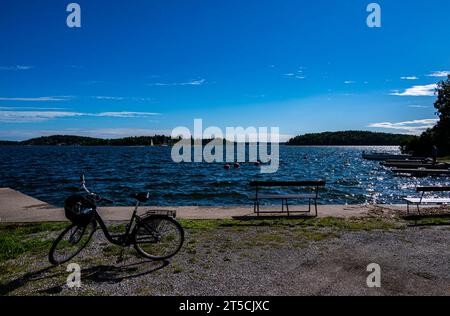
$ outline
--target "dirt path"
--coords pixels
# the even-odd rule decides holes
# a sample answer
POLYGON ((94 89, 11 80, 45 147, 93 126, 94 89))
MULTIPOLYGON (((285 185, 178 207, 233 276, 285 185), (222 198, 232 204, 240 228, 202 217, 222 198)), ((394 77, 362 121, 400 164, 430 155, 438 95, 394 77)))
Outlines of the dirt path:
MULTIPOLYGON (((440 225, 421 227, 408 227, 401 223, 377 219, 363 220, 318 219, 310 222, 296 221, 264 222, 206 221, 183 221, 186 231, 186 242, 181 252, 169 262, 159 263, 144 261, 136 256, 134 250, 128 251, 125 262, 117 263, 119 249, 108 244, 98 231, 95 236, 95 241, 74 261, 82 266, 82 287, 76 290, 70 289, 64 284, 67 277, 66 266, 49 269, 45 250, 35 253, 28 252, 16 258, 0 263, 0 294, 5 295, 225 295, 450 295, 450 227, 440 225), (381 266, 381 288, 368 288, 366 284, 367 273, 366 268, 372 262, 381 266)), ((48 236, 48 231, 32 235, 36 238, 42 234, 48 236)))

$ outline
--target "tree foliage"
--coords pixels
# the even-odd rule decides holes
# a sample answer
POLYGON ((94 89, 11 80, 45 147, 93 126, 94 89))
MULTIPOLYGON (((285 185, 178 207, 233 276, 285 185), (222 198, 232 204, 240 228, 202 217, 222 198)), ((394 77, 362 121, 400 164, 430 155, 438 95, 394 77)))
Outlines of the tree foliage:
POLYGON ((168 145, 174 142, 170 137, 162 135, 133 137, 129 137, 116 139, 106 139, 87 137, 67 135, 55 135, 51 136, 47 136, 35 138, 19 142, 0 142, 0 144, 5 145, 51 145, 72 146, 76 145, 85 146, 148 146, 152 144, 155 145, 168 145))
POLYGON ((295 137, 288 141, 287 145, 317 146, 329 146, 333 145, 344 146, 352 146, 377 145, 381 146, 386 145, 400 145, 405 142, 408 142, 415 138, 414 136, 398 134, 379 133, 364 131, 342 131, 340 132, 329 132, 313 134, 307 134, 295 137))
POLYGON ((439 156, 446 156, 450 155, 450 74, 447 80, 438 83, 437 90, 436 89, 437 99, 434 104, 435 109, 437 110, 436 114, 440 119, 434 127, 424 132, 421 136, 406 143, 401 147, 404 152, 412 153, 417 156, 430 156, 432 153, 432 149, 434 145, 437 147, 439 156))

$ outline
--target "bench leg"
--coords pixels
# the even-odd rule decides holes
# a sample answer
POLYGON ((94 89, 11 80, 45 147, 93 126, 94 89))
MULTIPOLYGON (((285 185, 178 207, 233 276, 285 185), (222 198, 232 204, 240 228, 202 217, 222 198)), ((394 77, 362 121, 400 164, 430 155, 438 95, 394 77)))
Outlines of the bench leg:
POLYGON ((288 217, 290 215, 289 210, 288 200, 286 198, 285 202, 286 204, 287 213, 288 217))
POLYGON ((407 215, 409 215, 409 210, 410 212, 409 207, 409 202, 407 202, 407 215))
POLYGON ((311 213, 311 199, 309 199, 309 203, 308 208, 309 213, 311 213))
POLYGON ((282 201, 282 213, 284 213, 284 199, 280 200, 282 201))
POLYGON ((319 216, 318 215, 317 203, 317 199, 314 200, 315 210, 315 217, 319 216))

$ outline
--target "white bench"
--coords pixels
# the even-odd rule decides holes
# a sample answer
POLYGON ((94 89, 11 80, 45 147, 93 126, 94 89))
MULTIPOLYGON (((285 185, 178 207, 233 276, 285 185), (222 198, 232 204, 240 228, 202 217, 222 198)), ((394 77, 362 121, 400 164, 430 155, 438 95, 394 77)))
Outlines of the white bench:
POLYGON ((430 187, 418 187, 416 192, 422 193, 420 198, 408 197, 403 199, 407 202, 407 212, 409 215, 410 209, 410 205, 416 205, 420 215, 420 205, 443 205, 450 204, 450 197, 444 198, 446 197, 442 197, 436 198, 437 197, 426 198, 425 195, 426 193, 437 192, 450 192, 450 186, 430 187))

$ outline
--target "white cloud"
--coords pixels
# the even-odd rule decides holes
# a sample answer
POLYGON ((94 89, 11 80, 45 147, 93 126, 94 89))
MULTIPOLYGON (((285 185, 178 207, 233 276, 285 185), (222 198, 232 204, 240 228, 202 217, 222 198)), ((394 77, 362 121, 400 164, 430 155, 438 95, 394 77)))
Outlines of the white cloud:
POLYGON ((294 79, 303 79, 307 78, 303 75, 302 76, 302 72, 304 71, 300 70, 299 69, 298 74, 294 73, 289 73, 283 74, 284 77, 294 79))
POLYGON ((152 86, 200 86, 206 84, 206 80, 204 79, 197 79, 186 82, 182 82, 166 83, 154 83, 148 85, 152 86))
POLYGON ((7 123, 24 123, 41 122, 59 118, 82 117, 102 117, 125 118, 130 118, 149 117, 159 115, 159 113, 143 112, 112 112, 90 113, 73 112, 65 111, 0 111, 0 122, 7 123))
POLYGON ((39 122, 46 121, 52 119, 58 118, 69 117, 81 116, 84 114, 75 112, 53 111, 0 111, 0 122, 9 123, 20 123, 39 122))
POLYGON ((152 98, 142 97, 129 97, 111 96, 93 96, 92 98, 99 100, 114 101, 130 100, 133 101, 154 101, 156 100, 152 98))
POLYGON ((400 96, 433 96, 435 95, 435 91, 437 87, 437 84, 431 84, 427 85, 417 85, 407 89, 403 92, 401 92, 397 90, 392 92, 391 95, 400 96))
POLYGON ((71 97, 67 96, 50 96, 48 97, 34 97, 30 98, 22 97, 0 97, 0 101, 13 101, 32 102, 57 102, 66 101, 71 99, 71 97))
POLYGON ((189 82, 183 83, 180 84, 182 85, 189 85, 198 86, 202 85, 206 83, 206 80, 204 79, 201 79, 197 80, 193 80, 189 82))
POLYGON ((94 96, 95 99, 102 100, 122 100, 126 99, 124 97, 108 96, 94 96))
POLYGON ((400 122, 395 123, 391 122, 387 122, 373 123, 368 125, 368 127, 375 128, 387 129, 398 130, 403 131, 409 134, 416 134, 414 135, 420 134, 426 130, 433 127, 437 123, 438 119, 422 119, 420 120, 416 120, 400 122))
POLYGON ((355 81, 347 80, 349 81, 344 81, 344 84, 354 84, 357 82, 355 81))
POLYGON ((156 116, 161 114, 158 113, 148 112, 102 112, 104 113, 99 113, 95 114, 91 113, 83 113, 83 116, 88 116, 107 117, 130 118, 145 117, 156 116))
POLYGON ((418 80, 419 78, 415 76, 404 76, 400 78, 403 80, 418 80))
POLYGON ((408 107, 413 108, 430 108, 430 106, 418 105, 408 105, 408 107))
POLYGON ((63 110, 66 108, 52 107, 27 107, 5 106, 0 106, 0 110, 63 110))
POLYGON ((429 77, 448 77, 446 76, 450 75, 450 71, 437 71, 433 72, 427 75, 429 77))
POLYGON ((13 65, 15 66, 0 66, 0 70, 3 71, 11 71, 28 70, 34 68, 33 66, 17 65, 13 65))

